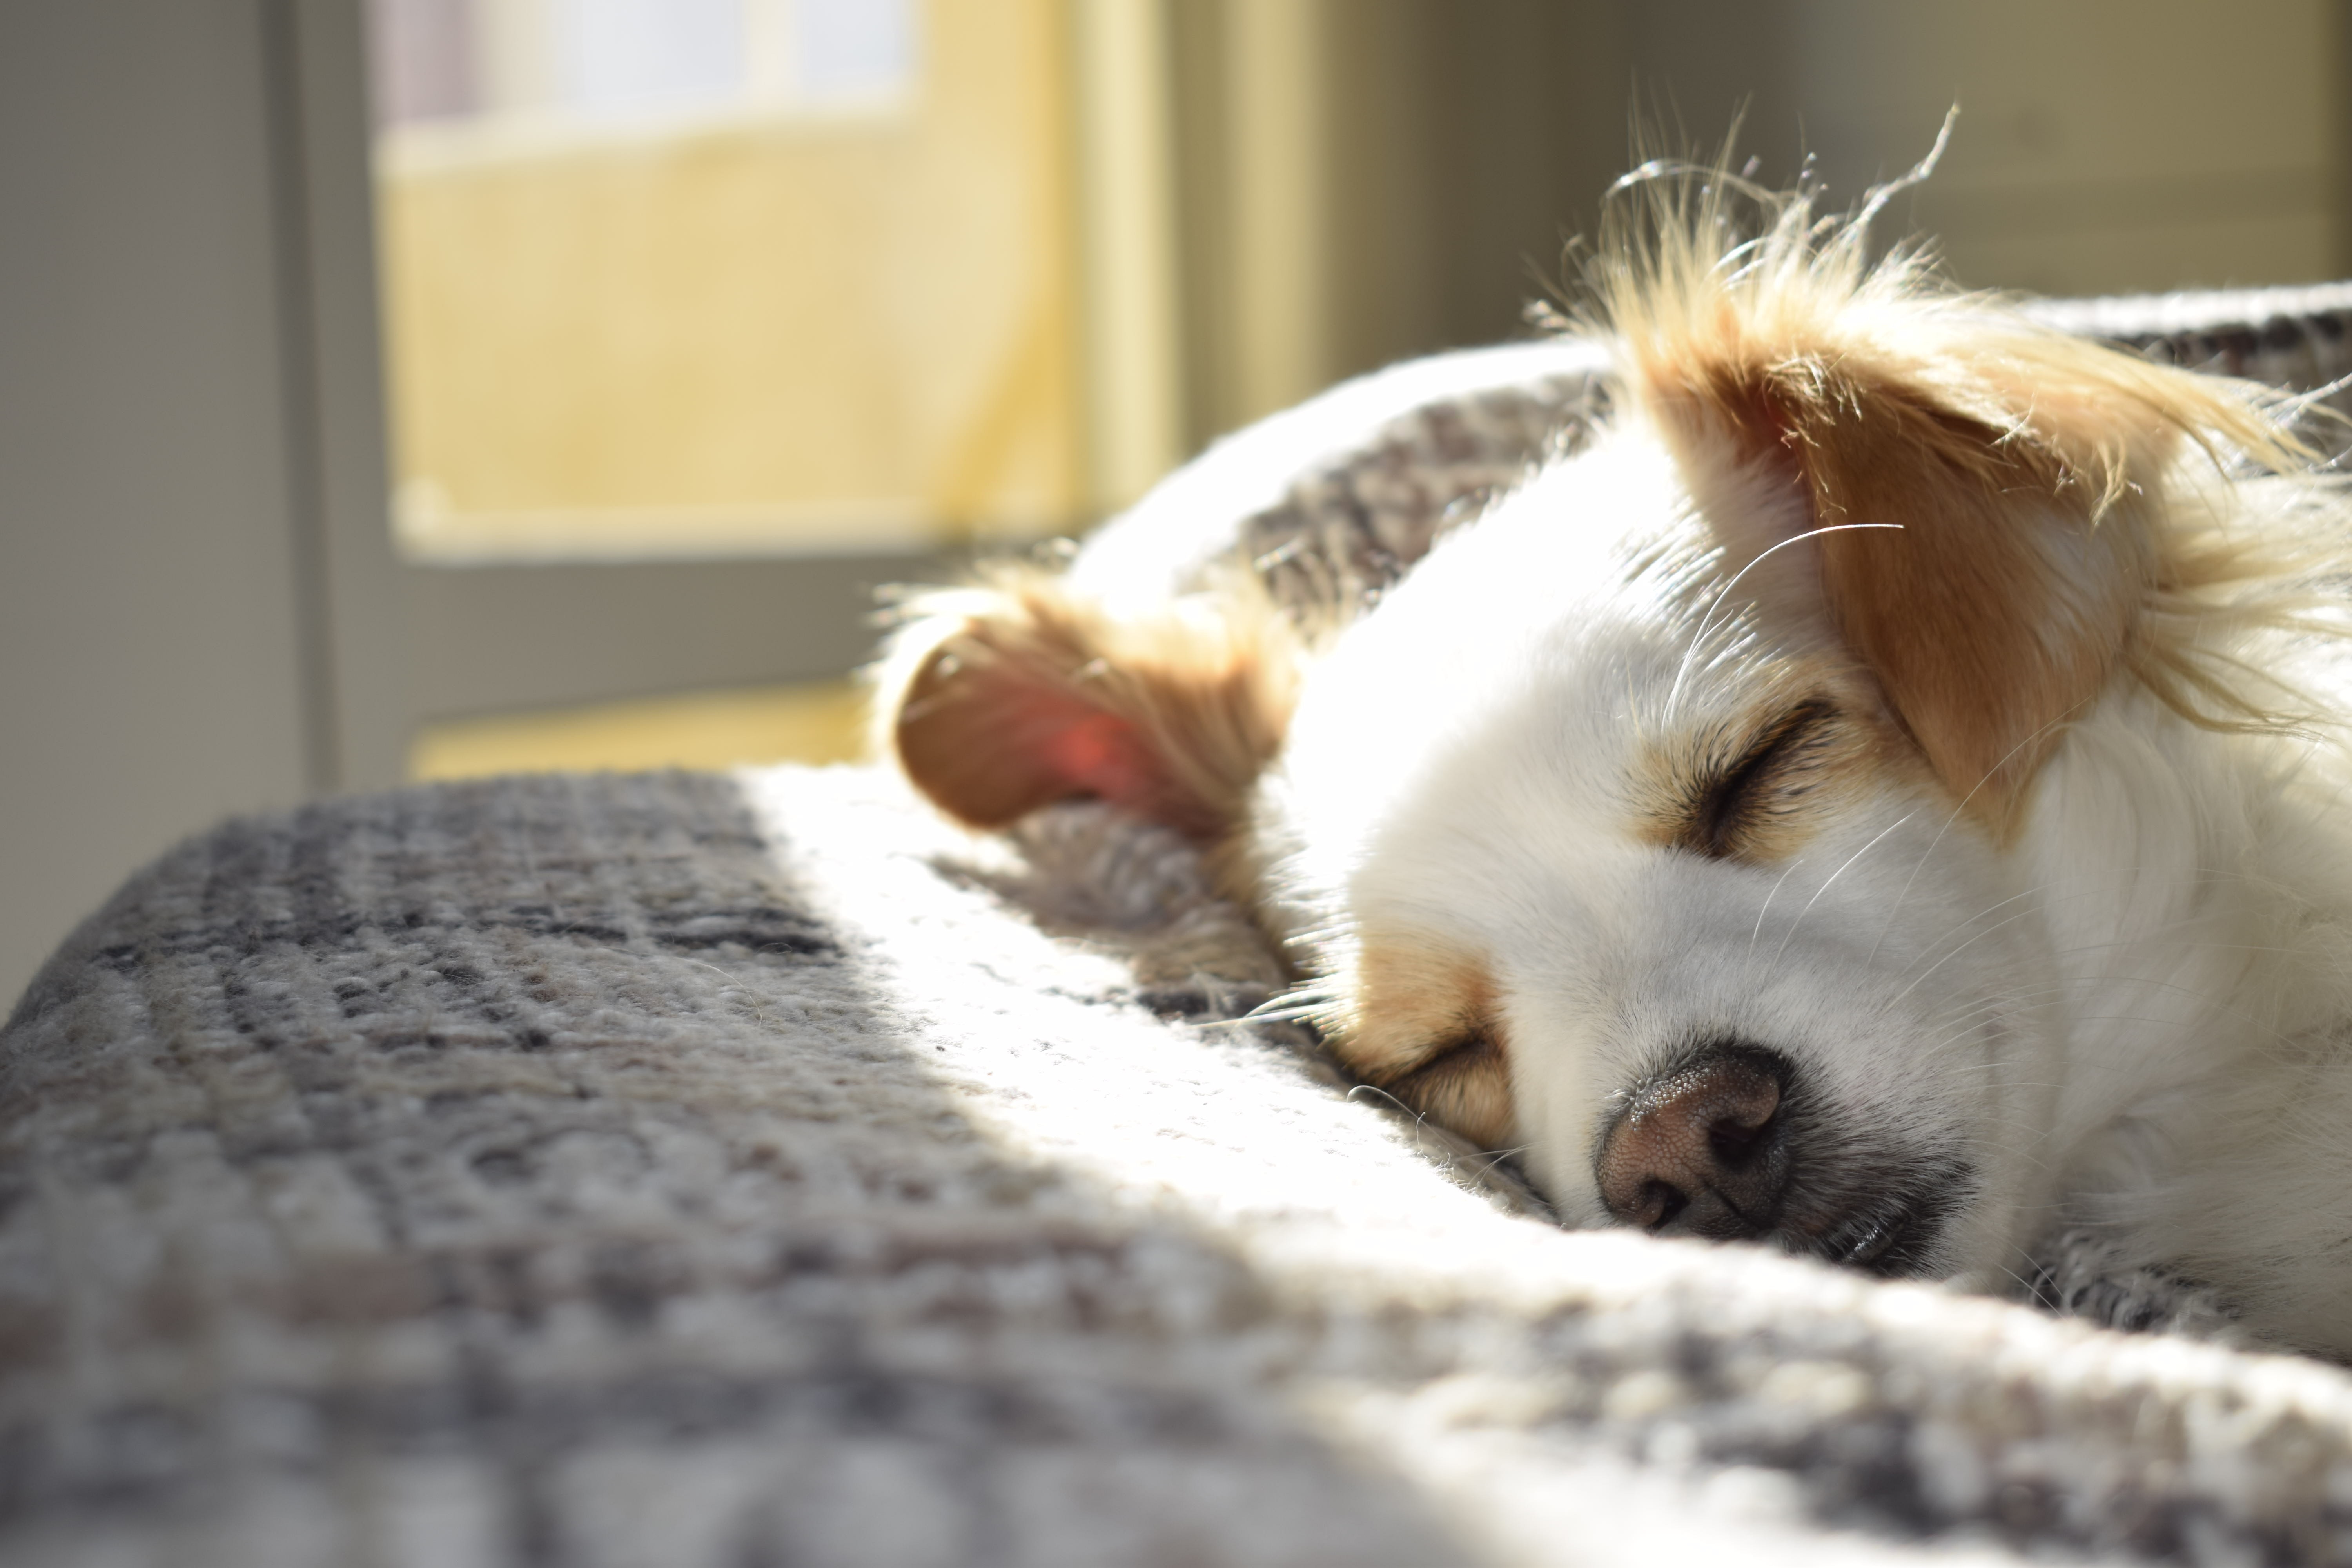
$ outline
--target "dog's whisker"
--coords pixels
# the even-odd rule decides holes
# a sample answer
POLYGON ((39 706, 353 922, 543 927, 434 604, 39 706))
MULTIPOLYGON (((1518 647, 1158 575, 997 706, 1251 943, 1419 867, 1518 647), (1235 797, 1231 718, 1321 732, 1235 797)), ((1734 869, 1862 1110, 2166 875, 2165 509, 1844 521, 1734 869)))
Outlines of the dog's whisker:
MULTIPOLYGON (((1970 804, 2012 759, 2040 741, 2051 730, 2068 721, 2068 715, 2061 715, 2036 728, 1984 773, 1949 813, 1914 868, 1910 876, 1886 912, 1886 930, 1894 930, 1894 921, 1904 906, 1920 873, 1955 824, 1959 821, 1970 804)), ((1874 944, 1870 957, 1874 959, 1877 948, 1874 944)))
POLYGON ((1874 530, 1903 531, 1904 525, 1896 523, 1870 522, 1825 525, 1783 539, 1767 548, 1743 565, 1714 597, 1691 638, 1689 647, 1663 704, 1665 720, 1672 721, 1691 661, 1710 630, 1716 610, 1725 604, 1740 581, 1751 571, 1780 550, 1832 533, 1874 530))
POLYGON ((1328 1000, 1318 999, 1281 1006, 1261 1005, 1226 1022, 1233 1024, 1259 1024, 1289 1022, 1314 1016, 1326 1011, 1329 1005, 1328 1000))
MULTIPOLYGON (((1913 963, 1925 963, 1927 954, 1940 951, 1944 943, 1983 921, 1996 911, 2021 900, 2035 897, 2047 891, 2050 884, 2026 889, 1975 911, 1948 926, 1932 939, 1921 944, 1921 956, 1913 963)), ((1874 946, 1864 963, 1874 958, 1883 942, 1883 932, 1881 942, 1874 946)))
MULTIPOLYGON (((1928 952, 1937 951, 1940 943, 2009 903, 2039 894, 2047 896, 2046 908, 2053 909, 2071 901, 2105 896, 2137 880, 2137 873, 2128 873, 2061 893, 2053 892, 2054 884, 2042 884, 2019 891, 1955 923, 1926 946, 1928 952)), ((2107 946, 2137 944, 2158 933, 2205 921, 2210 918, 2206 912, 2195 912, 2141 928, 2139 934, 2111 943, 2059 946, 2050 950, 2053 957, 2063 957, 2107 946)), ((2245 873, 2200 868, 2200 877, 2210 881, 2252 881, 2245 873)), ((2251 951, 2293 952, 2297 950, 2263 947, 2258 944, 2229 944, 2251 951)), ((2184 946, 2199 944, 2194 941, 2178 943, 2184 946)))
MULTIPOLYGON (((2047 897, 2046 908, 2053 909, 2070 901, 2105 896, 2138 879, 2135 873, 2126 873, 2105 880, 2077 887, 2067 892, 2055 892, 2056 883, 2044 883, 2027 888, 1983 908, 1950 926, 1925 946, 1927 952, 1936 952, 1940 943, 1994 911, 2021 899, 2042 895, 2047 897)), ((2146 928, 2150 933, 2207 918, 2200 913, 2146 928)), ((2231 879, 2245 879, 2241 873, 2215 872, 2214 880, 2231 879)), ((2072 950, 2061 948, 2052 950, 2054 954, 2062 954, 2072 950)), ((1874 945, 1871 955, 1874 957, 1879 946, 1874 945)))
POLYGON ((1806 917, 1840 877, 1891 835, 1909 821, 1916 812, 1907 812, 1874 837, 1826 879, 1791 923, 1769 967, 1777 969, 1788 948, 1806 917))
POLYGON ((2000 930, 2029 917, 2033 911, 2028 909, 2009 916, 1952 947, 1946 954, 1908 984, 1885 1005, 1890 1008, 1899 1004, 1936 972, 1978 942, 2000 930))
POLYGON ((1781 888, 1794 873, 1801 862, 1793 858, 1774 883, 1759 909, 1748 946, 1748 959, 1752 962, 1756 944, 1767 914, 1781 888))

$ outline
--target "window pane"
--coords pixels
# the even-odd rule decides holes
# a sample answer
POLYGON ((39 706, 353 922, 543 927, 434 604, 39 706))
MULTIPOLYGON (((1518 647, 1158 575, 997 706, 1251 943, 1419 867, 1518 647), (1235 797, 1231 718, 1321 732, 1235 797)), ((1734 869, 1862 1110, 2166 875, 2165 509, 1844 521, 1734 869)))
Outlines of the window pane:
POLYGON ((564 108, 586 119, 614 119, 730 106, 742 97, 747 77, 742 9, 740 0, 559 0, 549 12, 554 36, 551 40, 561 77, 560 97, 564 108))
POLYGON ((688 555, 917 544, 1052 532, 1082 521, 1062 4, 1051 0, 374 0, 381 113, 380 199, 403 540, 414 552, 446 559, 688 555))

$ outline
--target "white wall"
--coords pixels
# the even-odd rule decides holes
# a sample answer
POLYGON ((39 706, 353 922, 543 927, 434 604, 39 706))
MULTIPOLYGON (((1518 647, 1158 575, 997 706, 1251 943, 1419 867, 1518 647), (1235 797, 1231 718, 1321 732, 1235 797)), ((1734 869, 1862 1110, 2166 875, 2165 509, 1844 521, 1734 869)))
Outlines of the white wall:
POLYGON ((307 755, 294 508, 259 0, 11 0, 0 5, 0 1007, 10 1004, 44 953, 133 867, 222 814, 299 800, 318 767, 307 755))

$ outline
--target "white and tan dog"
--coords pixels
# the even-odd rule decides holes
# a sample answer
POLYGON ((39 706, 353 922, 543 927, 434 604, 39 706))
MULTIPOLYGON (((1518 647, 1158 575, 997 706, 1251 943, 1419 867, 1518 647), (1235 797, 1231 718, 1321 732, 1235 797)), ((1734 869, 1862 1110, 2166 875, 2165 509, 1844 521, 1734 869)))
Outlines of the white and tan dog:
POLYGON ((1071 796, 1103 797, 1191 834, 1292 955, 1315 1020, 1352 1071, 1490 1149, 1515 1149, 1568 1221, 1764 1241, 1874 1271, 2020 1289, 2037 1244, 2060 1230, 2095 1233, 2119 1261, 2199 1283, 2273 1342, 2352 1356, 2352 812, 2347 803, 2346 505, 2288 435, 2278 394, 2163 367, 2037 327, 1998 300, 1946 290, 1912 253, 1868 262, 1862 221, 1821 222, 1808 196, 1759 198, 1717 175, 1653 178, 1592 269, 1594 305, 1579 331, 1606 348, 1613 395, 1596 436, 1444 537, 1396 588, 1344 627, 1298 627, 1250 584, 1114 611, 1040 569, 930 600, 892 665, 888 738, 909 777, 949 814, 984 827, 1071 796), (1748 203, 1762 216, 1740 241, 1729 219, 1748 203))

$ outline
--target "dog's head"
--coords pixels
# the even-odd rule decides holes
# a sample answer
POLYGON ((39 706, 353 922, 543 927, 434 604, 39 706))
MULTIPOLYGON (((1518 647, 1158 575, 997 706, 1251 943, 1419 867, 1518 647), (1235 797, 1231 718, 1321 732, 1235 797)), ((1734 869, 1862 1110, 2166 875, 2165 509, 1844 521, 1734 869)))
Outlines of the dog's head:
POLYGON ((1446 538, 1379 605, 1327 642, 1301 638, 1263 598, 1243 589, 1117 616, 1034 574, 941 601, 901 651, 889 738, 910 777, 953 816, 987 826, 1073 795, 1107 797, 1195 835, 1292 951, 1331 1047, 1364 1079, 1492 1149, 1517 1149, 1567 1218, 1712 1237, 1750 1237, 1885 1273, 1986 1273, 2010 1267, 2044 1203, 2065 1030, 2025 856, 2036 788, 2069 726, 2117 688, 2188 711, 2212 694, 2196 658, 2199 592, 2239 570, 2215 526, 2215 482, 2190 478, 2198 450, 2277 456, 2280 439, 2261 396, 2039 330, 1994 302, 1938 292, 1908 258, 1865 265, 1858 232, 1816 225, 1799 201, 1742 247, 1708 244, 1724 215, 1707 201, 1609 253, 1595 325, 1615 363, 1613 410, 1595 438, 1446 538))

